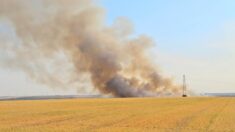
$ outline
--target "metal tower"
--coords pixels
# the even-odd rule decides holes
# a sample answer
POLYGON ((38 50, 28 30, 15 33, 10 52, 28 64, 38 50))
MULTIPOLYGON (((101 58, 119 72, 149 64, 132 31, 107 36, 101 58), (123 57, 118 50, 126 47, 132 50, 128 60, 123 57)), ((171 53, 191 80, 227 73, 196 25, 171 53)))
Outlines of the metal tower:
POLYGON ((183 92, 182 97, 187 97, 187 93, 186 88, 187 87, 186 84, 186 77, 187 76, 183 75, 183 92))

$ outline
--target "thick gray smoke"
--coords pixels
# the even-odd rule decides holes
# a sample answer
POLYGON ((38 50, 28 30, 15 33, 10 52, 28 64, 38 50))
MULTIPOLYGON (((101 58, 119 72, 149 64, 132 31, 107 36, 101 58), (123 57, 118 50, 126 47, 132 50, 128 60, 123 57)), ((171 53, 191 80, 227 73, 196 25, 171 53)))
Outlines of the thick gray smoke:
POLYGON ((175 86, 170 79, 162 77, 146 52, 153 42, 150 38, 144 35, 133 38, 131 36, 133 28, 131 24, 124 18, 120 18, 110 26, 106 26, 104 22, 104 18, 105 13, 104 9, 96 5, 95 1, 87 0, 1 0, 0 7, 0 20, 10 31, 1 34, 0 50, 1 58, 0 65, 6 67, 24 71, 33 79, 39 82, 50 86, 63 88, 74 87, 85 90, 91 86, 104 94, 110 94, 119 97, 156 96, 166 94, 176 95, 179 94, 178 86, 175 86))

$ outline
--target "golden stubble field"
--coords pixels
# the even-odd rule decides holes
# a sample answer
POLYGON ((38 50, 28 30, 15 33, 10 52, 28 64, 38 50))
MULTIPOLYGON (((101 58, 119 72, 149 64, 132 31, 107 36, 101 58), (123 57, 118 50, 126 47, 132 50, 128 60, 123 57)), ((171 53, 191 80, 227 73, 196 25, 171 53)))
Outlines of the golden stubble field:
POLYGON ((0 131, 9 132, 14 131, 21 132, 42 131, 40 132, 55 131, 80 131, 82 132, 97 131, 103 132, 108 131, 128 131, 133 132, 144 131, 148 132, 155 131, 159 132, 164 131, 183 131, 187 132, 196 131, 235 131, 235 98, 113 98, 111 99, 76 99, 54 100, 17 101, 0 101, 0 131))

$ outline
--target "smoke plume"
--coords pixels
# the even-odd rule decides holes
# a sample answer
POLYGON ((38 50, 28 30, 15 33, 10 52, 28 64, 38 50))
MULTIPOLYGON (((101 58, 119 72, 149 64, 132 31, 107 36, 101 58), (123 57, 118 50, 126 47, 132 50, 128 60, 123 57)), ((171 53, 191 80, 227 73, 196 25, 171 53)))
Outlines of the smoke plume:
POLYGON ((40 83, 56 88, 61 88, 76 87, 84 90, 88 87, 92 87, 100 92, 104 94, 111 94, 118 97, 139 97, 146 96, 175 95, 179 94, 179 90, 178 86, 174 85, 171 80, 162 76, 146 52, 154 43, 150 38, 144 35, 133 37, 133 26, 126 18, 119 18, 110 26, 105 25, 105 10, 97 5, 94 1, 88 0, 1 0, 0 7, 0 22, 4 24, 9 30, 1 33, 0 51, 1 59, 0 66, 24 71, 33 79, 40 83))

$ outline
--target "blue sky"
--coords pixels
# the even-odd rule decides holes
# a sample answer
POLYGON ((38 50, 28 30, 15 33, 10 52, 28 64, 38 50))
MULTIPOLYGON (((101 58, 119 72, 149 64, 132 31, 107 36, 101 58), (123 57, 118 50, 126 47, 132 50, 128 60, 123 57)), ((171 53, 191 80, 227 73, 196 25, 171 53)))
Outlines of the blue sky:
POLYGON ((110 24, 119 16, 127 17, 135 25, 135 34, 146 34, 152 37, 156 42, 155 50, 157 58, 156 62, 160 65, 163 71, 180 83, 182 74, 186 73, 188 77, 188 85, 194 90, 198 92, 235 92, 235 82, 233 74, 235 74, 233 68, 235 59, 234 54, 235 42, 233 33, 235 33, 234 26, 235 28, 235 1, 231 0, 222 0, 224 1, 214 0, 148 0, 143 1, 131 0, 128 1, 124 0, 102 0, 102 4, 107 10, 107 23, 110 24))
MULTIPOLYGON (((151 0, 98 0, 98 4, 104 7, 106 11, 106 21, 108 25, 112 24, 115 19, 119 17, 126 17, 133 23, 135 30, 135 35, 145 34, 153 38, 156 43, 152 51, 153 56, 157 64, 160 65, 162 72, 168 76, 174 78, 177 83, 181 83, 182 75, 186 73, 188 85, 191 89, 197 92, 235 92, 235 69, 235 35, 235 0, 151 0)), ((49 89, 45 85, 36 84, 25 76, 23 73, 0 68, 0 81, 1 91, 0 96, 7 95, 30 95, 53 94, 76 94, 76 90, 69 90, 69 91, 49 89), (11 82, 15 82, 14 86, 11 82)), ((4 25, 0 25, 0 33, 5 31, 4 25)))
POLYGON ((149 0, 141 1, 131 0, 127 1, 123 0, 102 0, 102 4, 107 10, 107 21, 110 25, 116 18, 120 16, 124 16, 130 19, 134 23, 137 34, 145 33, 149 35, 155 39, 159 43, 158 47, 168 51, 175 52, 191 52, 199 47, 195 44, 189 44, 195 41, 202 39, 209 34, 215 32, 222 26, 229 21, 234 20, 235 16, 235 1, 231 0, 216 1, 214 0, 176 0, 178 1, 170 0, 149 0))

